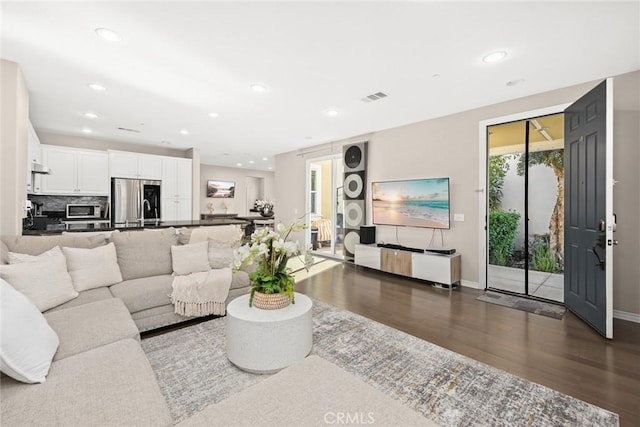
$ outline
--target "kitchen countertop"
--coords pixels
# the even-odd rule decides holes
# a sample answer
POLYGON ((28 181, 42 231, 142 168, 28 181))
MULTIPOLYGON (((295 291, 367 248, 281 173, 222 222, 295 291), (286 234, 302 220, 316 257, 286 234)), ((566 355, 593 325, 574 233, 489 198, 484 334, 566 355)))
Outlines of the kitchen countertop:
POLYGON ((155 229, 175 227, 175 228, 188 227, 210 226, 234 224, 247 224, 249 221, 233 218, 215 218, 217 219, 197 220, 148 222, 144 224, 139 223, 126 225, 122 224, 112 227, 109 223, 102 226, 87 228, 75 228, 68 230, 24 230, 22 235, 54 235, 63 233, 64 231, 77 232, 104 232, 117 230, 122 231, 126 231, 146 229, 155 229))

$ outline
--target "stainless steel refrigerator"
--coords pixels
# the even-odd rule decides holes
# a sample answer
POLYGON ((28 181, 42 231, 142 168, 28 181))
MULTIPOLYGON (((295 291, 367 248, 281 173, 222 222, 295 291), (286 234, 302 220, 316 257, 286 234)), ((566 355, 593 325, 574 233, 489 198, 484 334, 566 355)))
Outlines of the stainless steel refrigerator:
POLYGON ((111 178, 111 220, 112 224, 117 225, 159 221, 161 219, 160 202, 161 180, 148 180, 117 178, 111 178))

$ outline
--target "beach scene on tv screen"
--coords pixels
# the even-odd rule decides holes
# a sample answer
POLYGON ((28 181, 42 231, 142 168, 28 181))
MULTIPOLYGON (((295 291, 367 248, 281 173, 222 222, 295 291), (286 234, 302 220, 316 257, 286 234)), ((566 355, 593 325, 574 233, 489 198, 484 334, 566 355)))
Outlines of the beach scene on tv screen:
POLYGON ((396 181, 374 182, 372 191, 373 204, 373 223, 383 225, 396 225, 435 228, 449 228, 449 182, 447 178, 438 178, 436 179, 427 179, 396 181))

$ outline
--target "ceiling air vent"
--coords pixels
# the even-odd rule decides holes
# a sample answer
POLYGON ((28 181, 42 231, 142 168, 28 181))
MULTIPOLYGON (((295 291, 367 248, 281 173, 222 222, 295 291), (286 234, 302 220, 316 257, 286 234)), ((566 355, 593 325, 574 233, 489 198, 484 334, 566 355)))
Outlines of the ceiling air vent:
POLYGON ((133 129, 129 128, 119 127, 116 129, 123 131, 136 133, 140 133, 140 130, 133 129))
POLYGON ((368 103, 387 97, 388 95, 382 92, 378 92, 373 94, 372 94, 365 97, 360 100, 363 102, 368 103))

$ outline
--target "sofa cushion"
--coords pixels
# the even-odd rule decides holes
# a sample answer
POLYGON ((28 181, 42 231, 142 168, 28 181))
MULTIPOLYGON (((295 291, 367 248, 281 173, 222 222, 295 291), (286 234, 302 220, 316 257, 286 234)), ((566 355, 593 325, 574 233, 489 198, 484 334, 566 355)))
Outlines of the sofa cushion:
POLYGON ((172 421, 166 402, 161 394, 154 374, 145 355, 137 341, 129 339, 113 343, 54 362, 45 383, 34 385, 26 385, 4 377, 0 387, 2 395, 2 425, 65 426, 119 426, 123 425, 166 426, 172 425, 172 421))
POLYGON ((232 281, 229 289, 237 289, 246 287, 250 286, 250 281, 248 273, 244 271, 240 270, 232 274, 232 281))
POLYGON ((74 288, 78 291, 82 291, 99 287, 108 286, 122 281, 122 276, 117 261, 116 249, 113 243, 106 244, 108 245, 90 249, 86 248, 77 248, 63 247, 62 250, 65 256, 69 273, 71 275, 74 288))
POLYGON ((172 274, 171 246, 177 244, 177 236, 174 228, 168 228, 160 231, 152 232, 145 232, 135 231, 116 233, 111 236, 111 240, 116 246, 118 263, 122 274, 123 280, 128 280, 146 277, 168 274, 172 274))
POLYGON ((73 289, 71 277, 67 271, 66 260, 61 250, 57 247, 55 255, 38 257, 36 261, 0 266, 0 276, 8 282, 17 290, 22 293, 33 302, 40 311, 47 310, 77 297, 78 293, 73 289))
POLYGON ((207 253, 208 249, 208 244, 206 241, 197 243, 185 245, 175 245, 171 247, 173 273, 179 275, 186 275, 210 270, 208 257, 207 253))
POLYGON ((33 262, 37 261, 42 258, 57 256, 61 247, 57 246, 53 248, 42 253, 38 255, 33 255, 14 252, 8 252, 7 258, 8 264, 16 264, 24 262, 33 262))
POLYGON ((109 288, 114 297, 119 298, 125 303, 130 313, 134 313, 143 310, 168 304, 170 300, 169 296, 172 292, 173 275, 162 275, 124 281, 109 288))
POLYGON ((212 269, 231 268, 233 263, 235 249, 238 247, 238 244, 233 242, 223 241, 216 239, 208 239, 208 258, 209 264, 212 269))
POLYGON ((53 360, 58 360, 117 341, 129 338, 139 340, 139 332, 128 310, 122 301, 118 299, 113 298, 106 300, 98 301, 84 305, 46 313, 45 317, 47 321, 60 338, 60 344, 53 360))
POLYGON ((198 243, 209 239, 213 239, 235 243, 240 243, 243 235, 243 231, 239 226, 231 224, 226 225, 211 226, 191 228, 181 228, 179 231, 179 240, 181 244, 198 243))
POLYGON ((113 297, 108 287, 103 287, 101 288, 97 288, 84 291, 78 292, 78 297, 71 300, 65 303, 46 311, 48 313, 56 311, 86 304, 97 301, 108 299, 112 299, 113 297))
POLYGON ((59 344, 59 338, 34 304, 4 280, 0 278, 0 370, 4 373, 19 381, 29 383, 40 383, 44 382, 54 356, 59 344))
POLYGON ((9 251, 34 255, 38 255, 57 246, 84 248, 92 248, 104 245, 107 243, 104 235, 89 236, 77 235, 48 235, 46 236, 6 236, 2 237, 3 242, 5 243, 9 251))

